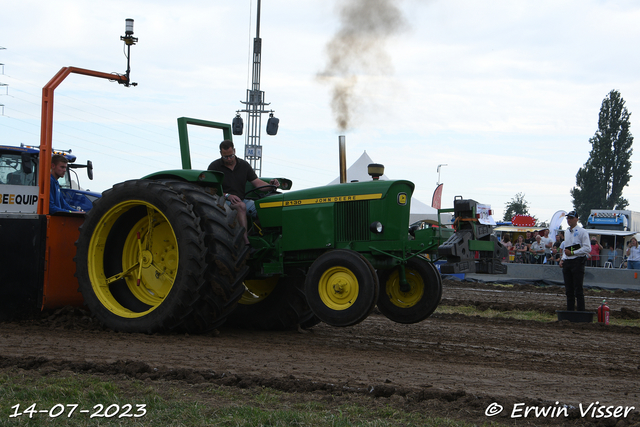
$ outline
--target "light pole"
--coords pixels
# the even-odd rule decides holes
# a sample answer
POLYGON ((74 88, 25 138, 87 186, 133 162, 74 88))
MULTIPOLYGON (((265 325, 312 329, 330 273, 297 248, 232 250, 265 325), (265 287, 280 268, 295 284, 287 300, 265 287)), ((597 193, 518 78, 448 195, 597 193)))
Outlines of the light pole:
POLYGON ((279 119, 273 116, 274 111, 263 109, 270 104, 265 102, 264 91, 260 91, 261 55, 262 41, 260 37, 260 20, 261 0, 257 1, 257 17, 256 34, 253 45, 253 58, 252 81, 251 89, 247 89, 246 96, 246 101, 240 103, 245 104, 245 109, 237 110, 236 115, 232 122, 232 127, 233 135, 242 135, 243 129, 243 123, 240 113, 243 112, 247 113, 247 131, 244 157, 250 164, 258 176, 261 176, 262 162, 262 147, 260 142, 261 134, 261 115, 265 113, 269 113, 269 118, 267 122, 266 131, 268 135, 276 135, 278 130, 279 123, 279 119))
POLYGON ((125 55, 127 59, 126 81, 122 82, 118 82, 123 84, 127 87, 132 86, 137 86, 137 83, 130 82, 130 51, 131 45, 135 45, 139 39, 133 36, 134 31, 133 30, 134 20, 128 17, 125 21, 125 36, 120 36, 121 40, 124 41, 127 51, 125 55))
POLYGON ((437 166, 438 180, 436 184, 439 185, 440 185, 440 172, 441 166, 449 166, 446 164, 440 164, 437 166))
MULTIPOLYGON (((135 83, 131 83, 129 79, 130 70, 129 63, 129 56, 127 51, 127 70, 125 75, 120 74, 108 73, 75 67, 64 67, 43 87, 42 94, 41 124, 40 149, 40 157, 38 181, 39 193, 39 200, 37 213, 40 215, 49 215, 50 172, 51 164, 53 125, 54 99, 55 89, 71 74, 78 74, 115 81, 127 87, 138 85, 135 83)), ((121 36, 121 40, 125 40, 125 44, 129 47, 138 40, 132 37, 133 31, 133 19, 126 19, 126 27, 125 36, 121 36)))

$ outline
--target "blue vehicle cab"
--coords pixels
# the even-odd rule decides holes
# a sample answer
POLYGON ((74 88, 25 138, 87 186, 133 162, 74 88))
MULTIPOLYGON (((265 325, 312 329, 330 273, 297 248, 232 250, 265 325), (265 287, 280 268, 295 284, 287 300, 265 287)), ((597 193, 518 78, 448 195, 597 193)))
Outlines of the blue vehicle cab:
MULTIPOLYGON (((0 145, 0 185, 35 187, 37 195, 38 177, 38 168, 40 152, 38 147, 22 145, 18 147, 0 145)), ((53 150, 53 154, 62 154, 69 160, 66 175, 58 180, 65 200, 74 208, 79 210, 88 211, 93 207, 93 202, 101 197, 101 193, 88 191, 81 188, 78 174, 75 169, 86 168, 89 180, 93 180, 93 168, 91 160, 84 164, 76 163, 77 157, 68 150, 53 150)))

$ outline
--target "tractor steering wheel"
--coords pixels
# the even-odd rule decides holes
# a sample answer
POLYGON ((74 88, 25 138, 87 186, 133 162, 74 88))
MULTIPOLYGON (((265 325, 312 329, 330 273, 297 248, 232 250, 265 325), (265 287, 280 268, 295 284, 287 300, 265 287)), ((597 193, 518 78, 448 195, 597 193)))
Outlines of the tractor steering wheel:
POLYGON ((262 195, 258 195, 258 198, 261 198, 267 196, 276 192, 278 187, 277 186, 272 184, 256 187, 250 190, 245 193, 245 199, 250 194, 258 191, 265 188, 271 188, 271 190, 262 195))

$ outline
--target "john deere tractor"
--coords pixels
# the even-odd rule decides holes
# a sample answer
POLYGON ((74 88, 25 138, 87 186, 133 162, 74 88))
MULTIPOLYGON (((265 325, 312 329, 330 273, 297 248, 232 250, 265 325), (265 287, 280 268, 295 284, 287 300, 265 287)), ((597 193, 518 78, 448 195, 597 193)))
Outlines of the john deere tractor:
MULTIPOLYGON (((223 174, 215 171, 192 170, 190 157, 187 124, 222 129, 224 139, 232 139, 230 125, 181 117, 178 121, 183 169, 166 171, 118 184, 104 193, 87 215, 77 242, 76 273, 85 302, 98 319, 113 329, 134 332, 179 331, 206 332, 228 320, 231 324, 264 329, 306 328, 322 321, 334 326, 351 326, 365 319, 375 306, 392 321, 404 323, 420 322, 434 312, 441 299, 442 287, 440 274, 429 258, 437 256, 438 246, 454 234, 453 230, 440 227, 409 231, 409 213, 414 184, 406 180, 354 182, 290 192, 292 181, 279 177, 281 188, 248 188, 248 197, 255 199, 257 219, 249 218, 249 248, 243 241, 244 229, 239 226, 235 211, 225 204, 222 189, 223 174)), ((485 243, 481 257, 495 259, 499 255, 485 243)))

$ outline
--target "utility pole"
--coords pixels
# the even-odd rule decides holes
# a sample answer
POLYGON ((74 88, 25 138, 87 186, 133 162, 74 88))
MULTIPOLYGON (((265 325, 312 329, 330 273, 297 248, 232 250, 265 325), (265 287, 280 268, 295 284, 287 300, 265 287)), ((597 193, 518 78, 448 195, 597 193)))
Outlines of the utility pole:
POLYGON ((273 110, 267 110, 263 109, 270 104, 265 102, 265 92, 260 90, 261 56, 262 41, 260 37, 260 23, 261 1, 257 1, 257 13, 256 36, 253 43, 253 56, 252 79, 251 88, 246 91, 246 101, 240 101, 246 108, 242 110, 238 110, 232 124, 233 135, 242 135, 242 130, 243 124, 240 115, 241 112, 247 113, 247 131, 245 143, 244 157, 250 164, 258 176, 262 176, 261 172, 262 166, 261 123, 262 114, 266 113, 270 113, 270 117, 267 123, 267 134, 276 136, 279 120, 273 116, 273 110))

